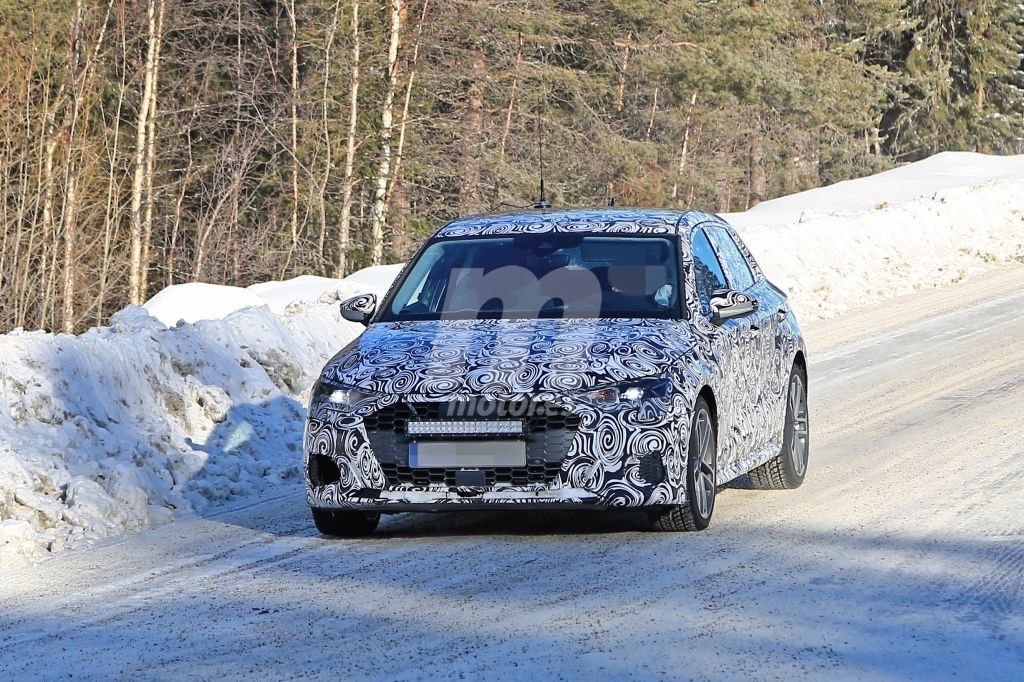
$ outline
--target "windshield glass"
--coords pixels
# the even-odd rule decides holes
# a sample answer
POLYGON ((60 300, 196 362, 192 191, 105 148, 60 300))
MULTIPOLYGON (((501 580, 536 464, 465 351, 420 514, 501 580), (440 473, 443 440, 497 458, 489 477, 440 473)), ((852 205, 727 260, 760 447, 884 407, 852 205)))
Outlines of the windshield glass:
POLYGON ((679 308, 676 238, 545 233, 498 237, 437 240, 425 247, 392 298, 382 312, 381 321, 405 321, 451 319, 624 318, 676 318, 679 308))

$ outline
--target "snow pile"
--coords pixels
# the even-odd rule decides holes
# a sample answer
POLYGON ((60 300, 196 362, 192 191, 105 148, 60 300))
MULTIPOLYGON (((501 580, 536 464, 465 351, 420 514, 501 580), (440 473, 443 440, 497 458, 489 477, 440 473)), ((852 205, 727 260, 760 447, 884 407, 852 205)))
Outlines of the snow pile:
POLYGON ((172 326, 180 322, 193 323, 202 320, 215 320, 222 319, 233 313, 248 307, 259 307, 267 304, 256 294, 244 288, 197 282, 168 286, 145 303, 144 308, 150 315, 168 326, 172 326))
POLYGON ((283 281, 273 281, 255 284, 246 288, 199 283, 189 283, 167 287, 143 305, 149 314, 170 327, 181 321, 191 323, 203 320, 217 320, 249 307, 265 307, 277 314, 285 314, 291 306, 312 303, 335 303, 368 291, 384 292, 401 269, 401 265, 386 265, 366 268, 343 279, 337 279, 307 275, 283 281))
MULTIPOLYGON (((224 319, 168 327, 139 307, 129 307, 113 316, 110 327, 93 329, 78 336, 18 331, 0 337, 0 561, 44 556, 51 551, 170 521, 176 511, 196 510, 300 475, 302 422, 309 388, 325 361, 359 333, 362 327, 342 320, 336 306, 290 302, 287 313, 277 315, 261 303, 227 315, 224 319)), ((222 300, 226 308, 244 301, 235 290, 204 286, 175 288, 153 299, 162 306, 202 305, 205 314, 214 314, 222 300)), ((342 282, 355 293, 380 289, 342 282)))
POLYGON ((824 318, 923 288, 952 283, 993 265, 1024 260, 1024 156, 994 157, 971 153, 948 152, 888 172, 765 202, 746 212, 723 216, 736 226, 770 279, 789 293, 803 319, 824 318))

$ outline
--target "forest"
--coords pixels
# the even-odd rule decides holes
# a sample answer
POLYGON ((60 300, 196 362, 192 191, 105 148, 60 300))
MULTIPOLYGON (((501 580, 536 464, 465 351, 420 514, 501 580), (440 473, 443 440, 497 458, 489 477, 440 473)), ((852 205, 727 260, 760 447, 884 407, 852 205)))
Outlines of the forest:
POLYGON ((542 147, 549 200, 556 206, 620 204, 738 211, 769 198, 861 176, 949 149, 1013 155, 1024 152, 1024 5, 1015 0, 390 0, 0 0, 0 333, 16 328, 79 332, 170 284, 199 281, 238 285, 305 274, 340 276, 367 265, 404 259, 430 231, 459 214, 529 206, 536 200, 542 147))

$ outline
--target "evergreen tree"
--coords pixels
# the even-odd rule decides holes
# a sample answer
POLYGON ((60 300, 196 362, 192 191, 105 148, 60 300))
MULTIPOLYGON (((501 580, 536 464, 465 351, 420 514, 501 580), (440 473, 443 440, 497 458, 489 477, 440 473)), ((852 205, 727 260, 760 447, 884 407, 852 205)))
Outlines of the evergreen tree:
POLYGON ((888 139, 887 150, 899 160, 915 160, 939 151, 952 149, 999 153, 1012 153, 1019 150, 1024 127, 1024 100, 1021 87, 1021 47, 1024 42, 1024 6, 1015 0, 908 0, 904 13, 911 27, 896 35, 893 68, 903 73, 906 81, 902 96, 887 113, 883 122, 888 139))

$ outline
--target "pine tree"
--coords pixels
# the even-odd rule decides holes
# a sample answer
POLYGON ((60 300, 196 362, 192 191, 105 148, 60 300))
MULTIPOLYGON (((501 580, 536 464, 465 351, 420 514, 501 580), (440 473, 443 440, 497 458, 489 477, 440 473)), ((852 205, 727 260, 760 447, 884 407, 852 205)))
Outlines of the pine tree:
POLYGON ((915 160, 939 151, 953 149, 1008 154, 1019 149, 1021 136, 1024 132, 1024 101, 1021 88, 1021 46, 1024 41, 1024 7, 1015 0, 909 0, 904 10, 911 27, 894 37, 896 46, 893 68, 905 73, 906 84, 901 98, 885 117, 888 151, 901 160, 915 160))

